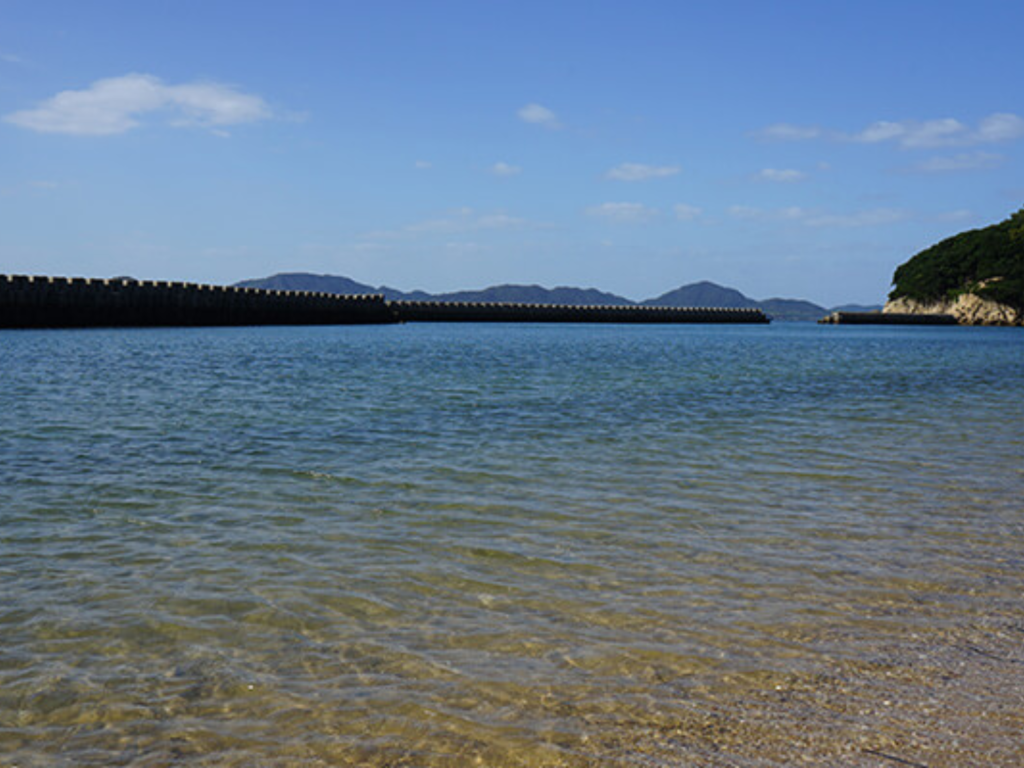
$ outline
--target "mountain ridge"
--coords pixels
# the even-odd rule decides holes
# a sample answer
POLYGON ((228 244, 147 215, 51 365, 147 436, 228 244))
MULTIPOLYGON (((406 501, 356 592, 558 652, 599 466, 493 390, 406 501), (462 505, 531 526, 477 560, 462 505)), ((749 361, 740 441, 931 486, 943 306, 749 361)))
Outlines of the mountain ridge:
MULTIPOLYGON (((406 292, 386 286, 375 287, 340 276, 305 273, 279 273, 267 277, 239 281, 235 286, 276 290, 296 290, 348 294, 382 294, 386 299, 394 301, 504 302, 517 303, 583 305, 631 305, 685 307, 758 308, 777 321, 818 321, 832 310, 809 301, 797 299, 771 298, 759 301, 748 297, 738 290, 705 281, 685 285, 656 297, 637 302, 615 294, 594 289, 560 286, 551 289, 536 285, 502 284, 481 289, 432 294, 419 290, 406 292)), ((863 311, 880 310, 879 306, 862 307, 863 311)))

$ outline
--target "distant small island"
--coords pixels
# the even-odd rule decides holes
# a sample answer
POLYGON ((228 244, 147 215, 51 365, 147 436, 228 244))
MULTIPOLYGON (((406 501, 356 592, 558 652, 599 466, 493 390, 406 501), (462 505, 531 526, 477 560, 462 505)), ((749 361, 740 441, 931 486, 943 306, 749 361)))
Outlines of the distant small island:
POLYGON ((846 305, 829 309, 808 301, 792 299, 772 298, 760 301, 749 298, 737 290, 706 281, 686 285, 651 299, 635 302, 624 297, 590 288, 558 287, 551 289, 536 285, 499 285, 477 290, 432 294, 421 291, 405 292, 386 286, 375 287, 357 282, 347 277, 304 273, 281 273, 264 278, 245 280, 234 285, 241 287, 275 290, 304 291, 352 295, 379 294, 392 301, 488 302, 593 306, 633 306, 692 307, 734 309, 760 309, 773 320, 814 322, 832 311, 879 311, 881 306, 846 305))
POLYGON ((893 280, 893 289, 883 311, 889 313, 952 314, 960 324, 991 325, 1024 325, 1024 207, 1003 221, 981 229, 967 231, 948 238, 920 252, 896 269, 893 280))

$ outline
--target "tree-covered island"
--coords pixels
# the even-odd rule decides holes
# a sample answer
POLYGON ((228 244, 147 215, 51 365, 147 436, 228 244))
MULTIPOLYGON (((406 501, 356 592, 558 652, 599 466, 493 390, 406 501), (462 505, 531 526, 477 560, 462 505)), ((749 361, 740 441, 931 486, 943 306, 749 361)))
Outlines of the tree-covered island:
POLYGON ((920 252, 896 269, 886 312, 937 312, 955 314, 961 323, 1021 325, 1024 320, 1024 207, 1003 221, 984 228, 964 232, 944 240, 920 252))

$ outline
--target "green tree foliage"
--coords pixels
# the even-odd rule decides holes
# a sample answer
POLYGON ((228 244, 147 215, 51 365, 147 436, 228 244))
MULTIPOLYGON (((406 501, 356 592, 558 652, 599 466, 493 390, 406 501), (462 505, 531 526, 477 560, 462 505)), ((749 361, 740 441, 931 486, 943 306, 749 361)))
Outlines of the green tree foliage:
POLYGON ((1024 208, 1022 208, 1012 215, 1009 220, 1010 224, 1010 237, 1014 242, 1024 241, 1024 208))
POLYGON ((890 299, 905 297, 926 302, 950 298, 965 292, 973 292, 979 295, 1024 310, 1024 207, 1002 222, 982 229, 964 232, 947 239, 919 253, 896 269, 890 299))

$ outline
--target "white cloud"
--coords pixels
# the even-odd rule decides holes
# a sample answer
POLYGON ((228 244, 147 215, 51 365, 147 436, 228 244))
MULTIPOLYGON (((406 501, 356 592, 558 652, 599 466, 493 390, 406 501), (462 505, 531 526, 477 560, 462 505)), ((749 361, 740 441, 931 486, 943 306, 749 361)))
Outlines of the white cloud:
POLYGON ((973 152, 949 156, 939 156, 933 157, 912 167, 911 170, 927 173, 938 173, 993 169, 1000 166, 1006 159, 1003 155, 985 152, 973 152))
POLYGON ((528 123, 540 125, 549 128, 556 128, 561 127, 559 122, 554 112, 539 104, 535 103, 531 103, 519 109, 517 113, 520 119, 528 123))
POLYGON ((911 123, 905 124, 905 133, 898 137, 899 143, 905 148, 925 148, 951 145, 961 143, 975 143, 975 139, 970 136, 968 127, 956 119, 949 118, 932 120, 919 123, 911 123))
POLYGON ((511 176, 518 175, 523 170, 519 167, 498 161, 490 169, 491 173, 497 176, 511 176))
POLYGON ((503 213, 479 213, 467 206, 450 211, 443 217, 416 222, 395 230, 378 230, 364 233, 361 239, 374 241, 407 239, 412 236, 431 234, 453 235, 488 230, 503 230, 523 227, 529 224, 528 220, 503 213))
POLYGON ((825 131, 815 127, 807 127, 781 123, 763 129, 755 134, 758 138, 778 140, 806 140, 824 138, 833 140, 869 144, 894 143, 905 149, 915 149, 951 146, 968 146, 1010 141, 1024 137, 1024 118, 1011 113, 995 113, 980 120, 975 128, 951 117, 926 120, 877 121, 854 133, 846 133, 839 131, 825 131))
POLYGON ((683 221, 692 221, 700 218, 703 213, 702 209, 698 207, 681 203, 674 206, 673 210, 677 219, 683 221))
POLYGON ((474 227, 478 229, 504 229, 513 227, 517 227, 525 223, 524 219, 503 214, 488 214, 478 216, 475 220, 474 227))
POLYGON ((844 137, 848 140, 860 143, 877 143, 894 141, 906 148, 926 148, 971 142, 969 127, 951 117, 921 122, 913 121, 894 122, 882 121, 874 123, 858 133, 844 137))
POLYGON ((806 174, 800 171, 793 169, 785 169, 765 168, 758 172, 755 176, 757 180, 785 183, 791 183, 801 181, 806 178, 806 174))
POLYGON ((748 221, 784 221, 797 222, 805 226, 816 228, 857 228, 890 224, 909 218, 905 212, 892 209, 876 209, 846 214, 815 212, 797 206, 774 209, 765 209, 739 205, 728 208, 729 215, 736 219, 748 221))
POLYGON ((177 125, 223 126, 251 122, 270 117, 270 109, 261 98, 240 92, 228 86, 215 83, 204 82, 165 87, 168 106, 179 109, 183 115, 173 122, 177 125))
POLYGON ((765 218, 765 213, 763 209, 742 205, 735 205, 728 208, 728 213, 731 217, 742 220, 752 220, 765 218))
POLYGON ((787 141, 795 141, 819 138, 822 134, 821 129, 815 126, 801 126, 785 123, 779 123, 767 127, 754 134, 759 138, 766 140, 787 141))
POLYGON ((893 209, 874 209, 848 214, 810 214, 802 219, 807 226, 822 228, 852 228, 871 227, 896 223, 909 217, 905 212, 893 209))
POLYGON ((955 210, 946 212, 936 217, 939 221, 948 222, 964 222, 972 219, 976 216, 970 209, 957 209, 955 210))
POLYGON ((444 244, 444 248, 447 253, 457 256, 469 256, 487 251, 488 247, 476 242, 464 242, 452 241, 444 244))
POLYGON ((11 64, 21 64, 25 63, 24 59, 18 55, 4 52, 0 52, 0 61, 11 64))
POLYGON ((588 215, 616 222, 640 222, 647 221, 655 217, 658 213, 657 209, 649 208, 640 203, 622 202, 608 202, 598 205, 589 207, 586 211, 588 215))
POLYGON ((987 117, 981 121, 975 135, 976 139, 981 143, 990 143, 1014 140, 1024 136, 1024 118, 1008 113, 997 113, 987 117))
POLYGON ((676 166, 656 166, 634 163, 624 163, 607 171, 606 178, 623 181, 637 181, 674 176, 680 172, 680 168, 676 166))
POLYGON ((112 135, 125 132, 140 125, 140 117, 145 114, 162 113, 169 115, 171 124, 177 126, 199 126, 217 130, 226 126, 257 121, 271 117, 271 110, 261 97, 244 93, 226 85, 210 82, 198 82, 167 86, 159 78, 144 74, 129 74, 124 76, 99 80, 84 90, 61 92, 32 109, 12 113, 2 118, 7 122, 38 132, 93 136, 112 135))
POLYGON ((733 205, 728 210, 728 214, 733 218, 741 220, 754 221, 789 220, 800 220, 808 213, 798 206, 775 209, 769 209, 740 205, 733 205))
POLYGON ((870 125, 858 133, 847 137, 850 140, 862 143, 876 143, 896 139, 906 135, 907 129, 905 125, 898 123, 887 121, 879 121, 870 125))
POLYGON ((414 163, 414 167, 418 170, 428 170, 432 168, 432 163, 428 161, 419 160, 414 163))

